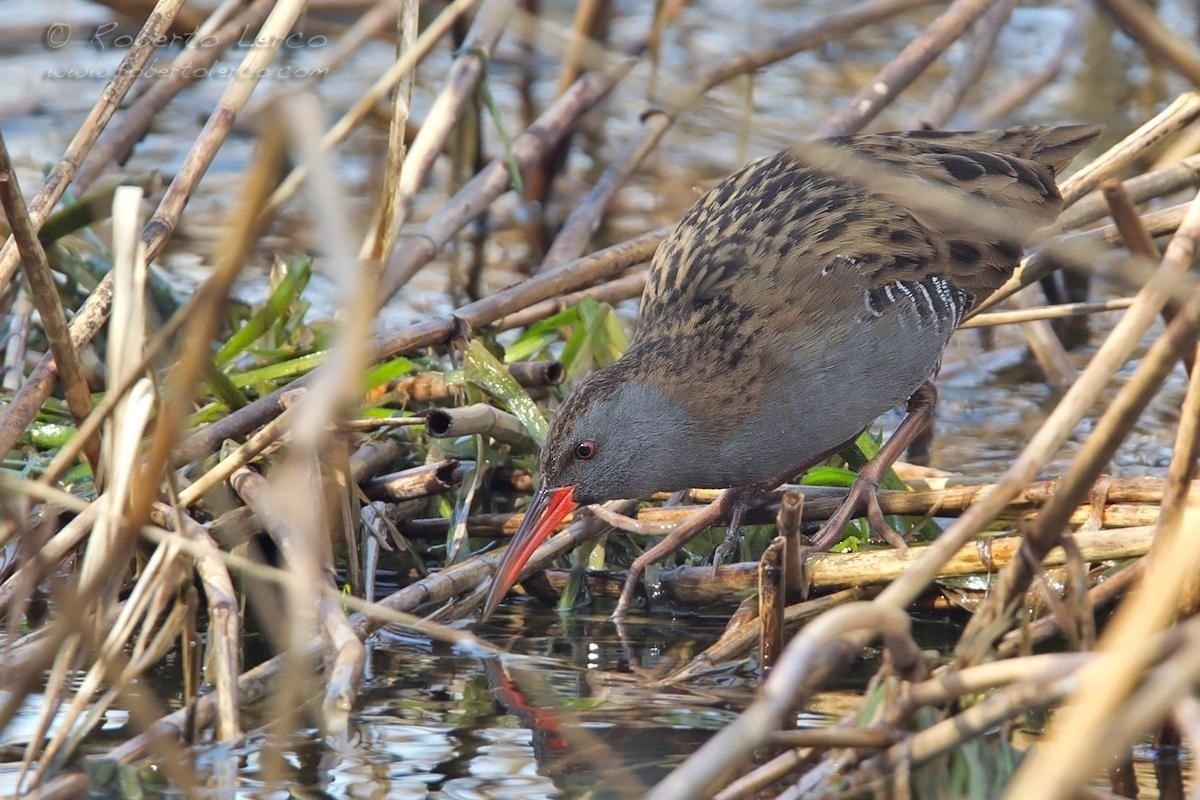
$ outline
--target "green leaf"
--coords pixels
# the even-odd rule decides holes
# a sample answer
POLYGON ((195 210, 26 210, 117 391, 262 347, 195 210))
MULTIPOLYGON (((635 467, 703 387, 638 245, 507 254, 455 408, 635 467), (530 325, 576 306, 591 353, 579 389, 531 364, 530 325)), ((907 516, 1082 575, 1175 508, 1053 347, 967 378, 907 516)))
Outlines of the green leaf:
POLYGON ((474 339, 469 344, 464 355, 463 370, 467 380, 483 389, 519 420, 539 446, 544 442, 548 428, 547 422, 536 404, 527 393, 508 372, 497 358, 489 352, 480 340, 474 339))
POLYGON ((823 486, 846 487, 852 486, 857 477, 856 473, 843 468, 828 466, 817 466, 808 471, 800 478, 800 483, 806 485, 823 486))
POLYGON ((262 384, 269 384, 291 378, 295 378, 316 368, 322 364, 328 355, 328 351, 322 350, 278 363, 240 373, 234 373, 229 376, 234 386, 241 388, 262 384))
POLYGON ((403 357, 399 357, 376 365, 368 370, 363 378, 362 389, 367 390, 387 383, 411 372, 416 367, 410 359, 403 357))
POLYGON ((312 273, 312 258, 307 256, 302 256, 289 263, 281 270, 282 278, 276 285, 266 300, 217 352, 212 360, 221 367, 238 356, 272 327, 283 315, 307 285, 312 273))

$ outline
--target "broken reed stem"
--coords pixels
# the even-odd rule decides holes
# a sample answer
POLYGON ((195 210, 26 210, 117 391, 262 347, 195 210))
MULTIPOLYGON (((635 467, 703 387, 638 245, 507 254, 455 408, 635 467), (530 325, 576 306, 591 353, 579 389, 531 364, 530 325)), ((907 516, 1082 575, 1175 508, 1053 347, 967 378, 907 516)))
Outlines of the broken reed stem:
MULTIPOLYGON (((29 292, 38 313, 57 366, 69 410, 77 425, 82 424, 93 409, 81 359, 70 338, 68 324, 45 252, 37 236, 36 227, 25 204, 4 137, 0 133, 0 200, 23 266, 29 292)), ((98 470, 100 454, 99 440, 90 439, 82 445, 93 474, 98 470)))
MULTIPOLYGON (((38 229, 44 223, 71 183, 91 149, 137 79, 183 4, 183 0, 158 0, 130 47, 121 60, 64 152, 29 205, 28 212, 33 228, 38 229)), ((0 251, 0 296, 5 293, 17 269, 19 256, 14 239, 10 237, 0 251)), ((8 448, 0 446, 0 452, 5 452, 8 448)))
POLYGON ((787 572, 787 539, 778 535, 764 551, 758 565, 758 587, 760 636, 758 669, 761 678, 769 674, 783 648, 783 635, 788 577, 787 572))
POLYGON ((954 0, 950 7, 935 19, 933 23, 914 39, 888 64, 875 75, 844 108, 825 123, 820 130, 821 136, 837 136, 857 132, 869 123, 906 88, 948 47, 952 44, 998 0, 954 0))
POLYGON ((460 462, 453 459, 444 459, 440 461, 426 464, 390 474, 374 477, 364 482, 361 487, 365 495, 372 500, 381 500, 393 503, 425 497, 454 489, 461 483, 461 476, 457 472, 460 462))
POLYGON ((523 424, 514 416, 487 403, 478 403, 467 406, 435 409, 426 416, 426 433, 433 438, 455 438, 468 435, 487 435, 502 443, 530 447, 534 443, 523 424))

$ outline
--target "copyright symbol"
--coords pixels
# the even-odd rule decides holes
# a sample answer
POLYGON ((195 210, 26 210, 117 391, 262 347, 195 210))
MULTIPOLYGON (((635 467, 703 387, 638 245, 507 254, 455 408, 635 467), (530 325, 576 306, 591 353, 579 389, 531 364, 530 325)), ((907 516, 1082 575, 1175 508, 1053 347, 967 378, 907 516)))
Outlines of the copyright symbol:
POLYGON ((43 33, 43 43, 46 48, 52 50, 57 50, 66 46, 70 41, 72 33, 72 28, 70 24, 64 23, 52 23, 46 27, 43 33))

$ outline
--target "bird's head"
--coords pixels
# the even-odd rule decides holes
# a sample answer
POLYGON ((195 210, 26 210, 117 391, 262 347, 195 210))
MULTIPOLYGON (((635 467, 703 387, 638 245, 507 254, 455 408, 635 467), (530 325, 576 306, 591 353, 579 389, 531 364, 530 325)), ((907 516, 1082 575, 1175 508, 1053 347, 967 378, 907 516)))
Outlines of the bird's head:
POLYGON ((498 569, 483 612, 486 619, 518 578, 528 560, 564 517, 577 507, 612 499, 641 497, 652 492, 687 487, 684 461, 690 444, 696 444, 696 428, 689 412, 642 376, 633 375, 619 363, 591 375, 563 402, 550 428, 541 453, 541 476, 534 495, 498 569))

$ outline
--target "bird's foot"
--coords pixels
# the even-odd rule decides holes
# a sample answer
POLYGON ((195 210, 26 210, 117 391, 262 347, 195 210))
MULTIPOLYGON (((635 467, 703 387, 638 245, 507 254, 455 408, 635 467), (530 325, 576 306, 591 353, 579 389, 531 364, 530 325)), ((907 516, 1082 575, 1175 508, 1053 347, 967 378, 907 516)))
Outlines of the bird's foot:
POLYGON ((868 469, 876 462, 871 462, 860 473, 840 506, 813 537, 813 548, 822 551, 827 550, 841 540, 847 525, 860 509, 865 507, 866 516, 872 532, 899 549, 906 549, 908 545, 903 536, 888 523, 880 505, 878 497, 878 478, 868 473, 868 469))
POLYGON ((677 551, 704 530, 720 522, 729 513, 736 490, 725 490, 711 503, 685 519, 666 537, 634 560, 628 569, 626 579, 616 606, 611 616, 615 619, 620 619, 628 613, 639 581, 648 566, 677 551))

